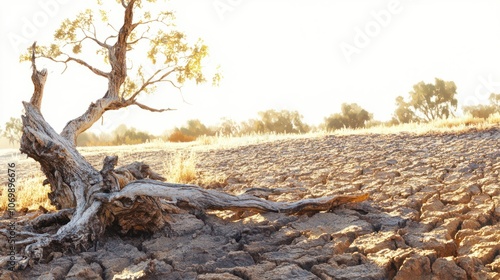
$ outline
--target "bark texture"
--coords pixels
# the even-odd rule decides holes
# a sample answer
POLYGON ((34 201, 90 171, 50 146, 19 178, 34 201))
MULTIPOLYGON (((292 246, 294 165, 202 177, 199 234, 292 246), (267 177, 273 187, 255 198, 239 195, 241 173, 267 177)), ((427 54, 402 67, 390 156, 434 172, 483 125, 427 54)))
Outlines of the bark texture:
POLYGON ((180 208, 201 211, 210 209, 239 211, 299 213, 327 211, 338 205, 350 202, 357 202, 367 199, 367 195, 330 197, 311 199, 287 203, 269 201, 249 195, 235 196, 213 190, 206 190, 198 186, 160 182, 165 180, 147 165, 138 161, 116 169, 118 159, 115 155, 104 158, 102 170, 98 170, 87 161, 76 149, 76 140, 78 135, 90 127, 108 110, 115 110, 131 105, 136 105, 135 96, 124 100, 119 91, 127 75, 126 56, 128 43, 127 38, 136 26, 132 23, 135 0, 131 0, 125 5, 124 23, 118 34, 116 42, 113 46, 101 43, 109 52, 109 59, 112 70, 108 73, 92 67, 82 61, 71 59, 85 66, 97 74, 108 78, 108 88, 103 97, 91 103, 86 111, 80 116, 68 122, 61 133, 57 133, 44 119, 41 110, 44 87, 48 75, 46 69, 38 70, 36 66, 36 42, 32 48, 32 79, 34 86, 34 92, 30 102, 23 102, 26 114, 22 116, 23 132, 20 151, 38 162, 47 180, 43 183, 50 184, 51 191, 48 195, 51 202, 61 212, 41 215, 33 223, 33 228, 42 231, 44 227, 54 224, 63 224, 54 235, 36 234, 24 240, 26 254, 30 260, 35 261, 46 258, 52 251, 88 250, 105 231, 112 226, 125 234, 131 232, 154 232, 164 227, 168 214, 180 208))

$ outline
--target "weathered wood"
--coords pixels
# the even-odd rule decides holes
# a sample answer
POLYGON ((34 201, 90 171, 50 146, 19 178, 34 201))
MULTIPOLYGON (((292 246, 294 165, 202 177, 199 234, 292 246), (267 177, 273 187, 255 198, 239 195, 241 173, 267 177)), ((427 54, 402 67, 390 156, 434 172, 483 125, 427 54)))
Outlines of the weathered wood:
POLYGON ((101 71, 78 59, 70 57, 65 62, 74 61, 86 67, 95 73, 108 79, 108 87, 104 96, 90 104, 87 110, 80 116, 68 122, 61 133, 57 133, 44 119, 41 113, 41 104, 48 70, 37 71, 35 60, 36 42, 32 47, 32 81, 34 85, 34 91, 30 102, 23 102, 25 113, 22 117, 23 131, 20 150, 38 162, 51 187, 49 198, 52 204, 62 211, 55 213, 43 215, 34 220, 32 224, 35 229, 62 224, 54 235, 42 234, 29 235, 23 242, 26 255, 34 261, 48 257, 52 251, 87 250, 110 227, 115 227, 123 233, 148 231, 153 233, 165 226, 169 213, 175 213, 187 209, 194 209, 198 211, 213 210, 223 210, 265 212, 269 211, 289 214, 324 211, 328 211, 339 205, 352 202, 358 202, 367 199, 367 195, 351 195, 309 199, 293 202, 274 202, 248 195, 236 196, 191 185, 160 182, 166 180, 159 174, 154 172, 147 164, 136 162, 117 168, 118 156, 105 157, 101 171, 96 170, 76 149, 76 140, 79 134, 89 128, 107 111, 135 105, 147 110, 161 112, 136 102, 136 97, 146 86, 161 82, 171 74, 184 68, 178 65, 155 72, 129 99, 125 99, 120 90, 127 76, 127 53, 130 35, 140 22, 133 24, 133 14, 134 6, 141 1, 131 0, 126 3, 122 1, 125 11, 123 24, 117 35, 115 44, 111 46, 93 39, 107 50, 111 69, 109 73, 101 71))
MULTIPOLYGON (((96 194, 96 199, 100 200, 113 209, 128 209, 133 208, 137 200, 142 200, 144 196, 162 198, 180 208, 187 209, 210 210, 223 210, 244 211, 248 210, 258 212, 276 212, 290 214, 299 214, 310 212, 328 211, 340 205, 350 203, 360 202, 368 199, 368 194, 335 196, 318 198, 305 199, 294 202, 276 202, 263 199, 247 194, 236 196, 214 190, 204 189, 195 185, 168 183, 146 179, 134 181, 124 187, 121 191, 107 194, 104 193, 96 194)), ((114 213, 120 213, 115 210, 114 213)), ((137 223, 141 223, 138 219, 137 223)))
POLYGON ((34 42, 32 46, 32 74, 31 78, 34 86, 34 92, 30 101, 31 104, 40 110, 41 110, 41 104, 43 97, 44 87, 47 77, 48 74, 47 69, 43 69, 40 71, 38 71, 36 66, 35 59, 36 42, 34 42))
POLYGON ((21 152, 26 154, 40 163, 42 171, 51 185, 51 193, 48 195, 52 203, 58 209, 72 208, 76 206, 77 212, 81 212, 86 209, 85 196, 90 186, 97 185, 97 189, 101 187, 102 178, 99 172, 92 167, 70 142, 62 137, 45 121, 38 108, 27 102, 23 102, 25 110, 25 114, 22 118, 23 126, 23 134, 21 140, 21 152))
POLYGON ((43 214, 37 217, 30 222, 31 226, 36 230, 38 230, 52 225, 55 224, 63 225, 69 222, 74 212, 74 209, 66 209, 53 213, 49 213, 43 214))

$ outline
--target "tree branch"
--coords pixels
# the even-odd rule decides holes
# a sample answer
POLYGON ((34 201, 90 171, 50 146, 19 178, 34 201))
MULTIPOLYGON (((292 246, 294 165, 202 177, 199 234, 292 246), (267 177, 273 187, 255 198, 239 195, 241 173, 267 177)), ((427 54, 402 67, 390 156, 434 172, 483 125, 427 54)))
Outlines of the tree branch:
MULTIPOLYGON (((140 37, 137 39, 133 41, 126 43, 130 46, 135 44, 139 42, 139 41, 143 39, 147 39, 151 41, 152 40, 144 35, 149 32, 150 28, 148 25, 148 29, 142 33, 140 37)), ((135 28, 135 27, 136 26, 132 27, 135 28)))
POLYGON ((143 104, 140 103, 136 101, 135 100, 132 104, 137 106, 141 108, 142 109, 147 110, 153 112, 159 112, 172 111, 177 109, 168 108, 164 109, 158 109, 152 108, 143 104))
POLYGON ((31 59, 32 65, 32 74, 31 78, 34 85, 34 92, 30 101, 30 103, 34 105, 40 112, 41 108, 41 104, 43 96, 44 87, 47 77, 48 73, 46 68, 45 70, 45 68, 40 71, 37 70, 35 61, 36 59, 35 53, 36 47, 36 41, 35 41, 32 46, 32 55, 31 59))
POLYGON ((68 57, 64 63, 66 63, 70 61, 73 61, 81 65, 86 67, 94 73, 98 75, 104 77, 108 79, 110 74, 94 67, 90 65, 86 62, 80 59, 68 56, 68 57))
POLYGON ((132 94, 132 96, 127 100, 135 100, 136 96, 139 94, 149 86, 160 82, 169 82, 175 87, 179 89, 180 89, 180 87, 174 84, 172 81, 168 80, 163 80, 167 77, 174 72, 179 70, 178 66, 175 68, 170 70, 157 79, 154 80, 155 76, 159 74, 162 71, 166 69, 166 68, 158 70, 146 80, 138 90, 132 94))
POLYGON ((79 117, 68 122, 61 133, 61 137, 62 136, 75 145, 76 145, 76 140, 78 135, 86 130, 92 126, 95 122, 99 120, 102 115, 108 108, 112 104, 116 102, 115 98, 108 97, 107 94, 104 97, 90 104, 86 112, 79 117))
POLYGON ((86 62, 78 58, 75 58, 70 56, 66 54, 63 55, 69 56, 64 60, 61 60, 57 59, 44 55, 39 56, 50 60, 58 63, 62 63, 66 64, 64 72, 66 70, 68 62, 73 61, 87 68, 93 72, 94 74, 107 78, 111 77, 109 73, 101 70, 92 66, 86 62))
POLYGON ((298 213, 327 211, 337 206, 347 203, 352 203, 364 201, 368 198, 368 194, 335 196, 300 200, 295 202, 276 202, 266 200, 249 195, 244 195, 236 196, 213 190, 206 189, 193 185, 159 182, 153 180, 145 179, 131 182, 120 191, 108 194, 104 193, 95 194, 97 200, 107 203, 118 201, 122 199, 133 200, 140 196, 148 196, 167 199, 181 208, 192 208, 202 210, 233 210, 238 211, 247 210, 251 210, 259 212, 277 212, 291 214, 298 213))
POLYGON ((82 39, 82 41, 86 39, 89 39, 93 41, 99 45, 100 46, 109 50, 112 47, 104 42, 99 41, 99 40, 94 37, 86 36, 86 37, 82 39))

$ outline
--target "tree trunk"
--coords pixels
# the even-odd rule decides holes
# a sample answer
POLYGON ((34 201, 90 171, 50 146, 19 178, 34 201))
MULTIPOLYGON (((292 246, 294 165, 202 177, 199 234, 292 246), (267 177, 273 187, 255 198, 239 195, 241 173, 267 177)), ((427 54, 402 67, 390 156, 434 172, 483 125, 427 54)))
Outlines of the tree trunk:
MULTIPOLYGON (((33 221, 33 228, 37 229, 55 223, 64 223, 54 235, 40 234, 33 233, 31 237, 23 241, 28 259, 35 261, 46 258, 52 251, 88 250, 110 225, 115 225, 122 233, 135 232, 154 232, 164 227, 169 212, 175 212, 181 208, 203 211, 208 209, 261 212, 265 211, 280 212, 289 214, 310 212, 327 211, 341 204, 365 200, 368 195, 329 197, 286 203, 269 201, 249 195, 235 196, 212 190, 206 190, 198 186, 160 182, 165 179, 150 169, 148 165, 138 162, 132 163, 120 168, 115 168, 118 160, 115 156, 105 157, 101 171, 96 170, 76 149, 76 136, 90 126, 107 110, 116 109, 127 105, 116 103, 117 97, 116 88, 110 87, 104 97, 91 104, 86 112, 81 116, 67 124, 63 131, 59 134, 45 121, 40 110, 44 86, 47 76, 47 70, 38 71, 35 64, 35 45, 34 43, 32 61, 34 92, 30 102, 23 102, 26 114, 22 116, 23 132, 20 151, 39 162, 51 190, 48 196, 51 202, 61 212, 43 215, 33 221)), ((116 75, 127 73, 117 72, 110 76, 119 80, 116 75)), ((131 20, 131 15, 126 14, 126 20, 131 20)), ((115 50, 118 54, 126 50, 115 50)), ((120 33, 130 31, 120 29, 120 33)))

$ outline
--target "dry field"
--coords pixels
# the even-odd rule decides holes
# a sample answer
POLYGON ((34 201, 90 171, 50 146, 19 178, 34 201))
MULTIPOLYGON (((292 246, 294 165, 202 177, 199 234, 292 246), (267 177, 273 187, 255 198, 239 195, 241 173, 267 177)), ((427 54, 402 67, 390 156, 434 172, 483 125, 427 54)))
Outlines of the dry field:
MULTIPOLYGON (((371 194, 366 202, 344 206, 327 213, 319 213, 312 216, 289 216, 277 213, 251 215, 235 220, 231 212, 187 213, 172 214, 168 228, 151 236, 121 236, 111 233, 103 238, 95 250, 73 255, 54 254, 50 262, 36 265, 26 271, 11 273, 4 271, 3 277, 17 277, 23 279, 437 279, 500 279, 500 127, 496 124, 485 124, 481 126, 448 128, 444 125, 436 132, 409 128, 409 132, 383 130, 329 134, 324 133, 291 137, 276 135, 235 139, 205 138, 195 143, 182 144, 152 143, 127 147, 85 148, 81 153, 99 169, 105 155, 119 155, 120 165, 141 160, 168 177, 169 181, 182 181, 235 194, 248 193, 272 200, 285 201, 340 194, 371 194)), ((1 162, 16 161, 19 181, 31 200, 40 195, 42 201, 20 206, 34 210, 17 218, 20 227, 38 213, 38 204, 44 203, 42 191, 34 191, 42 181, 36 163, 20 156, 3 152, 1 162)), ((0 237, 3 256, 6 238, 0 237)))

